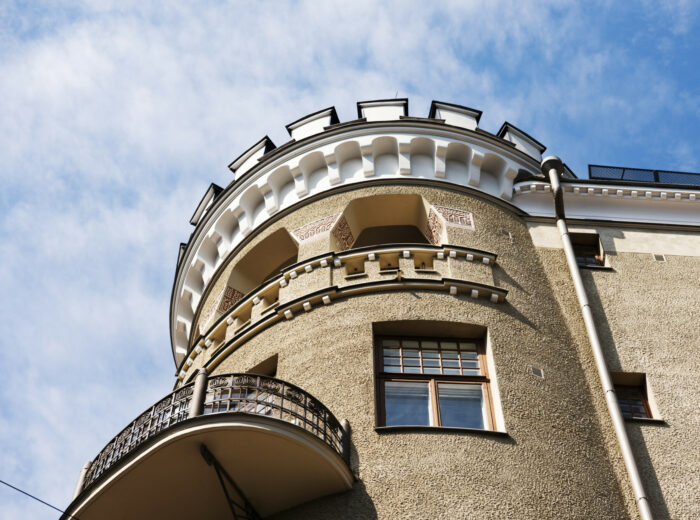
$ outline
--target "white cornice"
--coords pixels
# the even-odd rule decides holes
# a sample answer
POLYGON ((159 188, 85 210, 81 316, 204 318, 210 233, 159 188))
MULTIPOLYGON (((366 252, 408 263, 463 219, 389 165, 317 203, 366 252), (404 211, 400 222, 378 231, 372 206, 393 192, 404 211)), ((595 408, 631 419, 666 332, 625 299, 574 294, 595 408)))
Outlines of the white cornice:
MULTIPOLYGON (((535 159, 504 140, 485 132, 467 130, 428 119, 404 119, 384 122, 360 122, 337 126, 262 155, 264 139, 252 148, 256 152, 241 157, 252 164, 221 194, 202 216, 178 265, 172 294, 170 318, 171 337, 176 364, 186 355, 193 318, 208 283, 230 253, 248 236, 279 212, 312 197, 342 189, 380 181, 420 179, 482 192, 514 205, 530 216, 553 217, 553 204, 549 185, 541 181, 528 181, 512 185, 516 176, 521 170, 538 175, 539 165, 535 159), (253 154, 258 158, 254 165, 251 160, 253 154)), ((660 224, 700 225, 697 206, 700 190, 639 187, 568 182, 564 185, 567 214, 572 218, 660 224)))

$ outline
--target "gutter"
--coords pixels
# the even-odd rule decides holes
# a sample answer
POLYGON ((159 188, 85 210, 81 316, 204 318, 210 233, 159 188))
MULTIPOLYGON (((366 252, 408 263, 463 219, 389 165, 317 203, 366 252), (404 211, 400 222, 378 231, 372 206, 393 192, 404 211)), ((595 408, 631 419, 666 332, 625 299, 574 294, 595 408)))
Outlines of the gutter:
POLYGON ((563 193, 560 183, 559 177, 563 172, 563 163, 557 156, 550 156, 543 159, 541 169, 544 174, 549 177, 554 197, 557 226, 562 240, 569 269, 573 281, 600 379, 604 390, 608 411, 612 420, 616 436, 634 493, 641 520, 653 520, 648 499, 645 492, 636 462, 634 458, 622 415, 620 410, 612 381, 605 361, 601 344, 586 292, 576 260, 565 217, 563 193))

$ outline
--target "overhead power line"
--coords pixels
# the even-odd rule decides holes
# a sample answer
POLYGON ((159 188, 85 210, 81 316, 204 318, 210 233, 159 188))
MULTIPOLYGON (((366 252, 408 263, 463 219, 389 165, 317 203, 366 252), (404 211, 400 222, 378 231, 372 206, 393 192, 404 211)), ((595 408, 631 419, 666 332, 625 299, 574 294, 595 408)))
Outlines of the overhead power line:
MULTIPOLYGON (((64 510, 62 510, 43 500, 42 500, 35 496, 11 484, 0 479, 0 483, 1 483, 18 492, 57 511, 64 514, 67 514, 64 510)), ((78 518, 72 515, 68 514, 71 519, 79 520, 78 518)))

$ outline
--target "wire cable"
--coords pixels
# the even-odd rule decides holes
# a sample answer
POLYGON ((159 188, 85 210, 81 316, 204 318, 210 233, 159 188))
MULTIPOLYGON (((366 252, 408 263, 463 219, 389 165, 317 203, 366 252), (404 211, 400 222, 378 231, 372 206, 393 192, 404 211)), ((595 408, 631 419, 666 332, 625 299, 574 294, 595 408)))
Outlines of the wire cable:
POLYGON ((78 518, 72 515, 67 513, 63 510, 60 509, 45 501, 40 499, 33 495, 27 492, 0 479, 0 483, 1 483, 25 495, 30 498, 43 504, 57 511, 68 515, 68 517, 76 520, 80 520, 78 518))

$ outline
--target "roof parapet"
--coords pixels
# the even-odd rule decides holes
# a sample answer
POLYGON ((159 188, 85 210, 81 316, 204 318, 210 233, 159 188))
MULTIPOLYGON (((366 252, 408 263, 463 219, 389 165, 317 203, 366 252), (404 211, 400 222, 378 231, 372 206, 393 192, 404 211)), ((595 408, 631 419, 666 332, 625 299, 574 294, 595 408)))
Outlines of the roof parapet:
POLYGON ((339 119, 335 107, 331 106, 303 117, 285 126, 293 140, 299 140, 323 132, 325 127, 339 123, 339 119))
POLYGON ((267 135, 244 152, 237 158, 229 164, 228 168, 234 173, 234 179, 236 180, 242 176, 247 171, 259 162, 258 161, 262 156, 276 148, 275 144, 271 140, 267 135))
POLYGON ((528 134, 506 121, 502 125, 497 134, 497 136, 505 140, 513 143, 517 149, 529 155, 539 162, 542 160, 542 153, 546 150, 546 146, 536 140, 528 134))
POLYGON ((358 118, 366 118, 367 122, 379 121, 398 120, 402 116, 408 116, 408 98, 397 98, 395 99, 374 100, 358 102, 357 104, 358 118))
POLYGON ((190 224, 196 226, 211 205, 222 191, 223 188, 213 183, 211 183, 195 210, 193 215, 190 220, 190 224))
POLYGON ((430 107, 429 118, 436 119, 440 119, 444 120, 446 124, 471 130, 476 130, 482 113, 482 111, 459 105, 433 100, 430 107))

